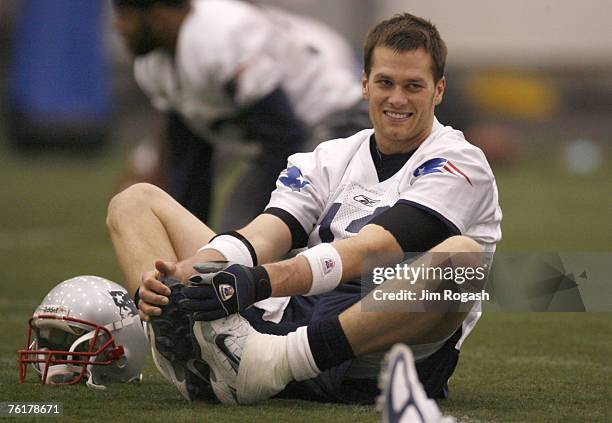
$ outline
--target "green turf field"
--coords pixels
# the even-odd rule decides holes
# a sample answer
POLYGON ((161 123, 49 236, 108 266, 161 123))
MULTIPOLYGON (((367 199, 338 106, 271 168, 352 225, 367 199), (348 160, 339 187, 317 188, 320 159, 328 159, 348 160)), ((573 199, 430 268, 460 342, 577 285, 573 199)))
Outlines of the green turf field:
MULTIPOLYGON (((122 159, 115 153, 92 159, 18 158, 0 144, 0 200, 0 266, 2 273, 0 352, 0 402, 62 402, 64 407, 64 418, 73 421, 231 421, 294 422, 301 421, 374 422, 380 418, 373 407, 323 405, 297 401, 275 400, 260 406, 234 408, 223 406, 186 403, 173 388, 162 380, 149 359, 141 385, 112 386, 102 393, 82 387, 54 388, 38 386, 32 377, 28 384, 18 385, 16 350, 23 346, 27 318, 46 292, 60 281, 79 274, 95 274, 120 281, 104 226, 106 207, 121 168, 122 159)), ((512 421, 612 421, 612 314, 493 313, 485 315, 464 346, 459 367, 451 382, 451 399, 441 404, 443 410, 465 421, 507 422, 512 421)), ((609 251, 612 238, 612 170, 607 166, 592 176, 578 177, 569 174, 561 167, 556 150, 522 161, 517 167, 496 169, 504 218, 504 239, 498 249, 509 251, 609 251)))

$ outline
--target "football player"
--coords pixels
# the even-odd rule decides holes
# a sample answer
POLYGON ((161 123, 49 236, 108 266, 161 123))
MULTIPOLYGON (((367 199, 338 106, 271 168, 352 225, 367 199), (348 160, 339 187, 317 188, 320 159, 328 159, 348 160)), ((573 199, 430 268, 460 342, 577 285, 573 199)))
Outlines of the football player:
MULTIPOLYGON (((376 380, 383 352, 399 341, 408 344, 414 353, 418 375, 429 397, 440 398, 447 396, 447 382, 459 360, 459 348, 480 317, 477 301, 469 312, 363 311, 362 305, 373 298, 371 293, 362 300, 361 271, 368 260, 381 267, 390 255, 400 261, 404 252, 468 253, 462 265, 475 268, 490 260, 501 235, 501 216, 495 179, 482 151, 468 143, 461 132, 439 122, 433 115, 444 94, 446 47, 433 23, 407 13, 382 22, 370 31, 365 42, 362 87, 374 128, 358 132, 349 138, 321 143, 312 153, 299 153, 290 157, 265 212, 242 229, 217 235, 157 187, 140 183, 117 195, 110 203, 107 224, 130 293, 139 293, 139 310, 144 321, 164 314, 162 310, 178 308, 197 322, 191 328, 200 350, 195 354, 210 366, 210 380, 216 396, 225 403, 252 403, 277 395, 336 402, 372 402, 377 394, 376 380), (188 284, 171 300, 168 286, 158 280, 170 277, 188 284), (290 250, 308 247, 294 258, 280 260, 290 250)), ((381 284, 384 290, 393 280, 381 284)))
POLYGON ((115 26, 135 56, 134 69, 136 81, 157 109, 168 115, 165 130, 169 144, 158 148, 157 166, 146 171, 159 177, 160 168, 166 166, 171 170, 167 191, 201 220, 207 221, 214 178, 214 146, 233 142, 248 143, 255 147, 244 151, 254 151, 251 166, 236 184, 223 215, 221 227, 232 228, 244 225, 264 209, 278 174, 283 168, 289 155, 299 151, 309 151, 311 141, 343 137, 370 126, 366 107, 362 104, 356 62, 346 42, 332 30, 317 22, 276 9, 232 0, 115 0, 115 26))

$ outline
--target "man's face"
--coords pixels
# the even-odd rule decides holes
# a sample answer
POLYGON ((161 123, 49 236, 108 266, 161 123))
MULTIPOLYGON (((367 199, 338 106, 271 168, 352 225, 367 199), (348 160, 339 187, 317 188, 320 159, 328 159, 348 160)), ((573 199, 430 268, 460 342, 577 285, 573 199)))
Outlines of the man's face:
POLYGON ((431 56, 422 49, 404 52, 398 52, 383 46, 378 46, 374 49, 370 74, 364 76, 362 81, 364 97, 369 101, 369 113, 375 130, 378 148, 385 154, 394 154, 408 152, 417 148, 427 137, 432 130, 435 106, 441 102, 445 86, 445 79, 441 78, 436 85, 433 78, 431 56))
POLYGON ((147 54, 158 47, 152 34, 151 29, 146 19, 148 11, 128 6, 120 6, 114 8, 114 26, 123 39, 129 51, 136 56, 147 54))

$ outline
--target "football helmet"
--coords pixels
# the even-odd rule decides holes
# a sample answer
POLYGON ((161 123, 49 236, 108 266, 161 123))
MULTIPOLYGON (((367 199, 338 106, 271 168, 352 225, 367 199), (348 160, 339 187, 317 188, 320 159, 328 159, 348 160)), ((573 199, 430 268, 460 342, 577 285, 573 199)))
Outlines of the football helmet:
POLYGON ((148 343, 135 304, 125 289, 112 281, 96 276, 78 276, 60 283, 49 292, 30 318, 25 349, 18 351, 20 383, 25 381, 28 364, 32 365, 43 384, 63 385, 77 384, 84 380, 89 387, 103 389, 106 382, 129 382, 141 379, 141 373, 148 348, 148 343))

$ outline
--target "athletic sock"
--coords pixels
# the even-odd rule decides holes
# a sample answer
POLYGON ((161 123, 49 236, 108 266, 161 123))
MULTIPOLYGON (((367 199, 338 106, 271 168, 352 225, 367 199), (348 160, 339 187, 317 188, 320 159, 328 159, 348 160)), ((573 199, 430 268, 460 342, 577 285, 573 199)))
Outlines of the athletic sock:
POLYGON ((252 403, 271 397, 281 391, 292 380, 301 381, 315 378, 323 371, 355 357, 337 317, 315 322, 308 326, 303 326, 285 336, 278 336, 260 333, 253 331, 246 340, 238 373, 236 385, 239 404, 252 403))
POLYGON ((271 397, 283 390, 293 377, 288 361, 287 346, 287 336, 279 336, 259 333, 254 330, 246 340, 237 377, 236 386, 238 402, 242 404, 248 404, 257 402, 271 397))
POLYGON ((310 324, 307 328, 307 339, 314 362, 319 370, 323 371, 336 366, 348 360, 355 358, 353 351, 340 324, 338 315, 328 319, 320 320, 310 324))
POLYGON ((287 359, 293 378, 298 381, 301 381, 314 378, 321 372, 315 362, 309 343, 307 326, 303 326, 298 328, 295 332, 292 332, 287 335, 287 359))

